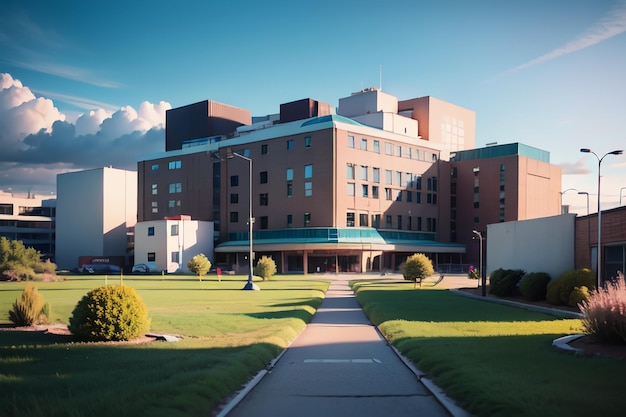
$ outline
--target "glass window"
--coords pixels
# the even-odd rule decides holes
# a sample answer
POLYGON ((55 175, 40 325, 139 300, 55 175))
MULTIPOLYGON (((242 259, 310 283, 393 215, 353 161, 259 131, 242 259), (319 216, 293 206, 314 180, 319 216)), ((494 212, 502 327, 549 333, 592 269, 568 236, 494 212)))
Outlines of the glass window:
POLYGON ((379 153, 380 153, 380 147, 379 142, 378 140, 374 140, 373 143, 373 148, 374 152, 379 153))
POLYGON ((305 192, 305 196, 312 196, 312 182, 305 182, 304 184, 305 192))
POLYGON ((388 155, 392 155, 393 153, 393 145, 391 143, 385 142, 385 154, 388 155))
POLYGON ((367 139, 363 138, 361 140, 361 144, 360 149, 363 150, 367 150, 367 139))
POLYGON ((157 184, 153 184, 152 183, 151 188, 152 195, 157 195, 158 193, 158 186, 157 184))
POLYGON ((392 171, 390 170, 385 170, 386 181, 385 183, 389 185, 393 184, 392 183, 392 171))
POLYGON ((243 150, 242 155, 243 156, 249 158, 250 158, 251 153, 249 148, 247 148, 243 150))
POLYGON ((349 179, 355 179, 354 168, 353 164, 349 163, 348 165, 347 163, 347 169, 346 178, 349 179))
POLYGON ((291 168, 287 168, 286 173, 286 180, 288 181, 292 181, 293 179, 293 169, 291 168))
POLYGON ((347 138, 347 143, 348 147, 353 148, 355 147, 355 140, 354 136, 348 135, 347 138))
POLYGON ((294 143, 292 139, 288 139, 286 143, 287 143, 287 150, 293 150, 294 148, 294 143))
POLYGON ((178 182, 180 183, 170 183, 169 186, 169 193, 181 193, 182 191, 182 183, 178 182))
POLYGON ((153 172, 158 171, 159 167, 159 164, 152 164, 151 169, 153 172))
POLYGON ((287 217, 287 227, 292 227, 293 225, 293 216, 292 214, 288 214, 287 217))
POLYGON ((346 214, 346 227, 354 227, 355 225, 355 213, 353 212, 349 212, 347 213, 346 214))
POLYGON ((373 169, 373 182, 378 183, 380 183, 380 169, 375 167, 373 169))
POLYGON ((311 218, 311 214, 309 212, 305 212, 307 213, 304 213, 304 226, 306 227, 310 225, 311 218))
POLYGON ((312 178, 313 173, 313 169, 312 165, 308 164, 310 165, 305 165, 304 170, 304 178, 312 178))
POLYGON ((266 171, 262 171, 264 172, 260 172, 260 183, 263 184, 267 183, 268 181, 268 172, 266 171))
POLYGON ((368 217, 367 213, 360 213, 359 216, 359 224, 361 227, 365 227, 369 226, 368 221, 368 217))
POLYGON ((293 193, 293 186, 291 182, 287 183, 287 195, 288 197, 292 197, 293 193))
POLYGON ((263 144, 262 146, 261 144, 261 154, 268 154, 268 146, 267 144, 263 144))
POLYGON ((305 145, 305 147, 311 147, 311 138, 310 136, 306 136, 304 139, 305 145))
POLYGON ((353 183, 347 183, 347 195, 350 196, 354 196, 355 194, 355 184, 353 183))
POLYGON ((170 227, 170 235, 173 236, 178 236, 179 234, 179 225, 177 224, 172 224, 170 227))
POLYGON ((391 228, 392 226, 392 216, 390 215, 385 215, 385 228, 391 228))
POLYGON ((148 262, 155 262, 156 260, 156 256, 155 252, 151 252, 147 253, 147 258, 148 262))
POLYGON ((171 252, 171 262, 174 263, 179 263, 179 257, 180 253, 177 251, 173 252, 171 252))
POLYGON ((261 193, 260 196, 260 205, 263 206, 267 206, 268 204, 268 193, 261 193))
POLYGON ((238 175, 232 175, 230 178, 230 185, 231 187, 235 187, 239 185, 239 179, 238 175))
POLYGON ((368 179, 368 167, 366 166, 361 166, 361 178, 363 181, 367 181, 368 179))
POLYGON ((377 186, 372 186, 372 198, 377 199, 379 198, 379 187, 377 186))
POLYGON ((149 236, 154 236, 155 232, 155 228, 153 227, 148 227, 147 234, 149 236))
POLYGON ((261 216, 260 219, 260 228, 264 230, 268 229, 269 219, 268 221, 268 216, 261 216))
POLYGON ((170 161, 168 164, 168 168, 169 170, 180 169, 182 165, 182 163, 179 159, 178 161, 170 161))
POLYGON ((238 212, 230 212, 230 222, 233 223, 237 223, 238 221, 238 212))
POLYGON ((368 197, 369 191, 369 186, 366 184, 362 184, 362 197, 368 197))
POLYGON ((391 201, 392 199, 392 189, 388 188, 385 188, 385 196, 386 200, 391 201))
POLYGON ((395 184, 400 186, 404 185, 402 183, 402 172, 396 171, 396 177, 395 184))
POLYGON ((230 203, 233 204, 237 204, 238 202, 238 195, 237 193, 234 193, 230 194, 230 203))

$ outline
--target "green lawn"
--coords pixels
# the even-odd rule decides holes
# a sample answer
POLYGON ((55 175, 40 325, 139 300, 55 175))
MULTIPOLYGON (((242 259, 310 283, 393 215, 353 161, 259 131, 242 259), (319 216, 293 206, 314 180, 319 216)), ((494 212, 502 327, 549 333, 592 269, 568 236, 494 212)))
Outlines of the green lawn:
MULTIPOLYGON (((322 302, 328 282, 301 276, 281 276, 266 282, 257 282, 262 291, 241 291, 246 279, 242 276, 227 276, 217 283, 215 276, 199 281, 195 276, 125 276, 124 284, 134 287, 147 306, 152 320, 151 332, 184 336, 180 343, 157 342, 135 345, 70 343, 66 336, 45 335, 40 332, 0 331, 0 416, 169 416, 207 416, 218 403, 232 393, 280 353, 301 331, 322 302)), ((68 276, 66 282, 36 283, 44 299, 52 306, 52 321, 67 324, 75 304, 91 289, 105 284, 104 276, 68 276)), ((13 302, 20 297, 24 283, 4 283, 0 284, 0 324, 8 324, 8 312, 13 302)), ((108 277, 107 285, 119 284, 120 277, 108 277)))
POLYGON ((471 414, 478 416, 613 416, 623 416, 626 412, 625 378, 626 374, 626 361, 616 359, 580 357, 559 351, 550 346, 553 340, 563 335, 580 333, 580 319, 557 319, 551 316, 464 297, 449 291, 424 288, 415 290, 412 284, 369 281, 353 282, 359 301, 372 322, 379 327, 386 338, 471 414))

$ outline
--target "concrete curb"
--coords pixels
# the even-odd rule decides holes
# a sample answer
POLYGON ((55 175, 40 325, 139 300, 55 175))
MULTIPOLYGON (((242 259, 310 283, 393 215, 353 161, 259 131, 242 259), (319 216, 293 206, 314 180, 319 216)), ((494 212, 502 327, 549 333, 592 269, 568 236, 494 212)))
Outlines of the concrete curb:
POLYGON ((584 350, 570 346, 569 343, 580 338, 584 336, 584 334, 575 334, 561 337, 556 339, 552 342, 552 346, 556 348, 567 352, 572 353, 577 355, 584 354, 584 350))

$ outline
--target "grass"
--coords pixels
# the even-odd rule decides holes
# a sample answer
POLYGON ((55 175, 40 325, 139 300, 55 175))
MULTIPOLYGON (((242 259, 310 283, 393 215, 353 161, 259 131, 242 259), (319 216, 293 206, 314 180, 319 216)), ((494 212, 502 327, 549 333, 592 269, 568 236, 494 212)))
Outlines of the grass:
MULTIPOLYGON (((217 282, 214 277, 200 281, 194 276, 124 276, 124 284, 134 287, 147 306, 152 320, 151 332, 156 333, 183 335, 183 339, 177 343, 155 342, 144 344, 98 344, 72 343, 67 336, 45 335, 41 332, 0 331, 0 416, 134 416, 139 415, 162 416, 207 416, 224 399, 240 388, 249 378, 262 369, 299 334, 321 303, 329 283, 304 276, 281 276, 266 282, 257 282, 262 291, 241 291, 247 277, 228 276, 217 282)), ((104 276, 69 276, 65 282, 36 283, 42 296, 52 306, 52 321, 67 324, 75 305, 89 290, 105 284, 104 276)), ((8 311, 15 300, 19 298, 25 283, 0 283, 0 324, 8 324, 8 311)), ((107 285, 119 284, 119 277, 108 277, 107 285)))
POLYGON ((426 288, 416 291, 411 284, 368 281, 353 282, 358 299, 371 321, 380 328, 385 337, 462 407, 474 416, 622 416, 626 407, 623 381, 626 374, 626 361, 618 359, 580 357, 558 351, 550 345, 557 337, 581 332, 581 322, 577 319, 558 319, 551 316, 468 298, 448 291, 426 288))

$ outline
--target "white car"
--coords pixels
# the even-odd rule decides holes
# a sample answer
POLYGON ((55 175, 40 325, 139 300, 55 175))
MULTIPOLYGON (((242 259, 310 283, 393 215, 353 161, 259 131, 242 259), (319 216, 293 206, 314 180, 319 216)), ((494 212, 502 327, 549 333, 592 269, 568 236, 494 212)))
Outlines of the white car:
POLYGON ((160 272, 157 267, 156 262, 145 262, 147 263, 142 263, 134 265, 131 271, 133 273, 141 273, 145 274, 152 273, 156 273, 160 272))

